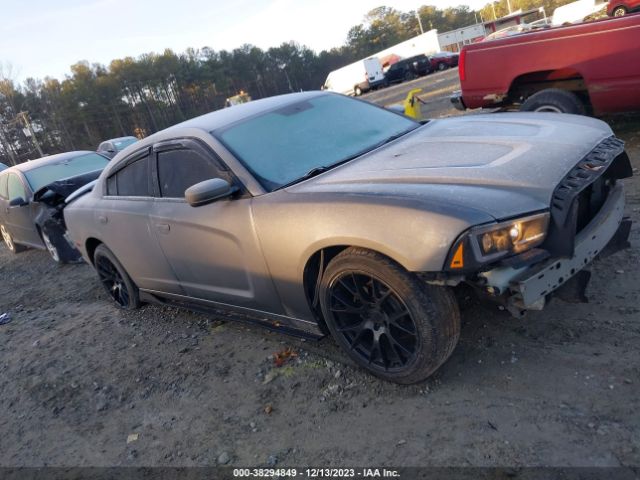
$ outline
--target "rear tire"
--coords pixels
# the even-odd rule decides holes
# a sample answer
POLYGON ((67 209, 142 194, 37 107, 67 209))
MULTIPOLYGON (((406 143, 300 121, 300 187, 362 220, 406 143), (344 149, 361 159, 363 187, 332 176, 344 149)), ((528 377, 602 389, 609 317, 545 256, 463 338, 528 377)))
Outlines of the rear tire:
POLYGON ((586 114, 585 106, 579 98, 574 94, 568 91, 559 89, 545 89, 529 97, 520 107, 520 111, 546 112, 561 113, 566 113, 582 115, 586 114))
POLYGON ((119 308, 129 310, 133 310, 139 308, 141 304, 139 297, 139 290, 113 253, 102 243, 96 248, 94 253, 93 262, 101 282, 106 291, 119 308))
POLYGON ((438 70, 441 71, 442 71, 448 68, 448 66, 444 63, 439 63, 438 66, 438 70))
POLYGON ((340 253, 329 262, 320 284, 320 296, 322 312, 328 328, 338 344, 357 364, 380 378, 402 384, 411 384, 424 380, 446 361, 456 346, 460 330, 460 317, 457 303, 450 289, 428 285, 396 263, 378 253, 363 249, 351 247, 340 253))
POLYGON ((11 235, 4 225, 0 225, 0 232, 5 243, 7 247, 12 253, 16 254, 26 250, 28 248, 26 247, 15 243, 11 235))
POLYGON ((361 96, 363 92, 362 93, 362 89, 359 86, 355 86, 354 89, 354 95, 357 96, 361 96))
POLYGON ((625 7, 621 6, 620 6, 618 7, 617 7, 613 10, 612 15, 614 17, 619 17, 623 16, 627 14, 627 10, 625 7))

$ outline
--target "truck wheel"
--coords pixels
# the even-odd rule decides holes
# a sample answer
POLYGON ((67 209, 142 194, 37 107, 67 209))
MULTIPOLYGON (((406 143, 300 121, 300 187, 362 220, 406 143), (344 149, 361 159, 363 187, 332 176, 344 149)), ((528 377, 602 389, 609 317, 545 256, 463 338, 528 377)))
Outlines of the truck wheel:
POLYGON ((359 96, 363 94, 361 87, 357 86, 355 86, 354 89, 354 94, 355 96, 359 96))
POLYGON ((523 111, 544 112, 567 113, 585 115, 586 111, 585 107, 581 100, 574 94, 568 91, 559 89, 545 89, 531 96, 521 105, 520 110, 523 111))
POLYGON ((619 6, 615 8, 612 13, 612 16, 616 17, 620 17, 626 15, 627 11, 625 7, 621 6, 619 6))
POLYGON ((343 251, 330 261, 321 280, 319 296, 323 315, 331 334, 339 345, 357 364, 380 378, 402 384, 411 384, 424 380, 448 359, 458 341, 460 329, 460 318, 457 303, 450 289, 425 284, 415 275, 389 259, 375 252, 352 247, 343 251))

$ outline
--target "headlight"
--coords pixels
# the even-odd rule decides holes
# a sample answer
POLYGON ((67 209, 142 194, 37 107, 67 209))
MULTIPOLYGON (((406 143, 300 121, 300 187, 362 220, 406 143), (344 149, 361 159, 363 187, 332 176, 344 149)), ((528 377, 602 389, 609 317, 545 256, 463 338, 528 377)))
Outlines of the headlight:
POLYGON ((547 212, 487 226, 472 228, 470 233, 472 248, 478 260, 484 262, 496 259, 509 254, 515 254, 523 252, 541 244, 546 236, 549 219, 549 213, 547 212))
POLYGON ((531 249, 543 243, 546 237, 550 217, 549 213, 545 212, 494 224, 471 228, 456 242, 450 252, 445 265, 445 270, 453 271, 458 270, 473 270, 484 264, 495 261, 506 256, 518 254, 531 249))

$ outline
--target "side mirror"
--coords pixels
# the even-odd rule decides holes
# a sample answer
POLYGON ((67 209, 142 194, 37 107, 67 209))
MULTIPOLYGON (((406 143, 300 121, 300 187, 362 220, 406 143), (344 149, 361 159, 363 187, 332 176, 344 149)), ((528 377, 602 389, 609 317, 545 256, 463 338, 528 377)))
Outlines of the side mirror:
POLYGON ((208 204, 223 198, 231 196, 237 189, 229 184, 226 180, 219 178, 215 178, 200 182, 188 188, 185 192, 185 199, 191 206, 196 207, 208 204))
POLYGON ((28 202, 21 197, 17 197, 17 198, 12 199, 9 204, 10 207, 20 207, 24 206, 28 204, 28 202))

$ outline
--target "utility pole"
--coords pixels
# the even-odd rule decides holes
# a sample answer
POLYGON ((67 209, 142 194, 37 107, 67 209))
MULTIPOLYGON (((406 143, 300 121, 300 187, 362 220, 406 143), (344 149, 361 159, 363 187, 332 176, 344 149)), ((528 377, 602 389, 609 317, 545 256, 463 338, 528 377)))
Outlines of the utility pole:
POLYGON ((493 1, 491 3, 494 19, 494 20, 498 20, 497 19, 495 8, 495 5, 493 1))
POLYGON ((421 34, 424 34, 423 26, 422 23, 421 18, 417 10, 415 13, 415 14, 418 21, 421 34))
POLYGON ((3 149, 5 149, 8 154, 11 161, 12 165, 17 165, 17 162, 12 149, 7 140, 3 130, 0 125, 0 142, 2 145, 3 149))
POLYGON ((18 116, 21 116, 25 126, 29 131, 34 144, 41 158, 45 156, 38 142, 34 131, 28 117, 28 112, 23 111, 18 114, 18 116))
POLYGON ((507 0, 507 3, 509 14, 513 13, 512 12, 511 6, 510 4, 510 0, 507 0))

